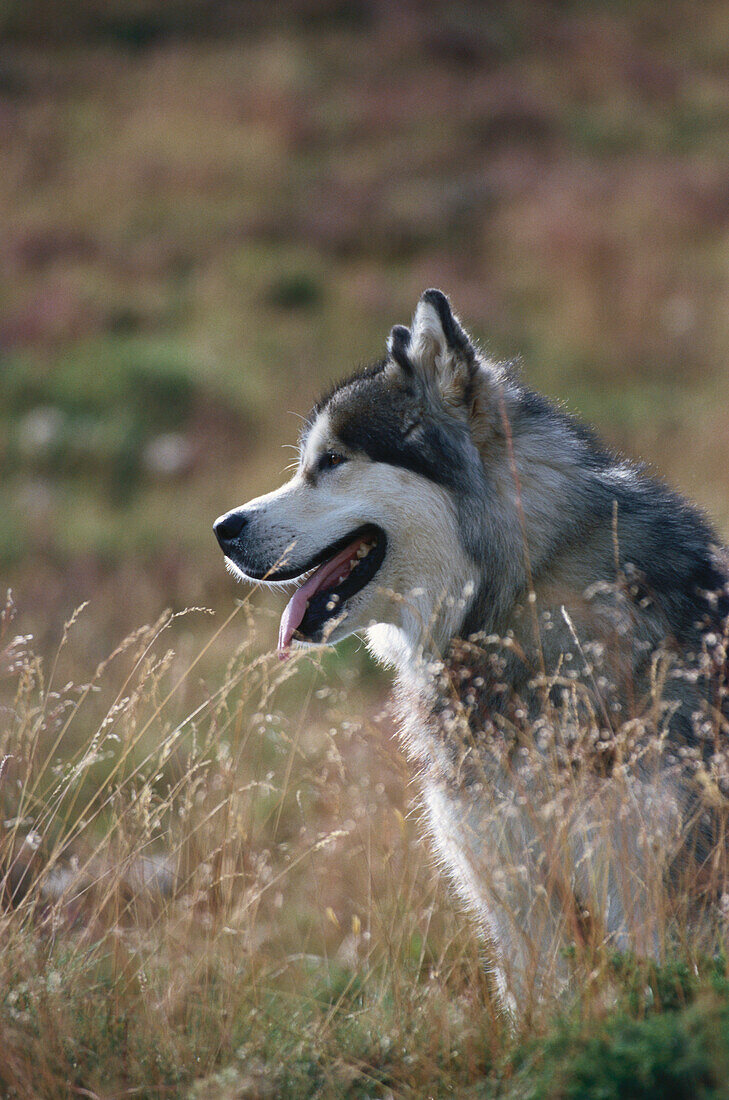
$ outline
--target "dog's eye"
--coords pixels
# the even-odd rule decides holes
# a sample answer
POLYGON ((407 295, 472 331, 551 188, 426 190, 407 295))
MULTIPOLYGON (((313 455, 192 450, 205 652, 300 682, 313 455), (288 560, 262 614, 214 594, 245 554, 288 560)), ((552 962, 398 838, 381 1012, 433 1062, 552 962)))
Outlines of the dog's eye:
POLYGON ((329 469, 342 464, 346 461, 345 457, 341 454, 336 452, 325 452, 322 456, 319 462, 319 465, 322 470, 329 469))

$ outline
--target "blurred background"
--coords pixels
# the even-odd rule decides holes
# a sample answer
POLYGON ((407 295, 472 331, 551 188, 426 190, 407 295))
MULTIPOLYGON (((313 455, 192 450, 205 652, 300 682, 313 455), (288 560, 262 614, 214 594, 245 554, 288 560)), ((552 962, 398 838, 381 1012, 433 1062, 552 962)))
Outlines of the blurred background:
MULTIPOLYGON (((381 356, 390 325, 408 320, 419 293, 430 284, 446 289, 463 320, 495 357, 522 357, 525 379, 592 421, 613 444, 645 460, 706 507, 725 536, 729 531, 729 10, 722 0, 695 2, 488 3, 352 0, 1 0, 0 16, 0 579, 15 592, 23 629, 52 651, 73 608, 90 600, 74 643, 91 656, 166 607, 231 608, 236 595, 210 531, 220 512, 280 483, 304 414, 323 385, 359 363, 381 356)), ((187 621, 185 631, 209 631, 209 623, 187 621)), ((264 639, 274 639, 273 613, 264 639)))

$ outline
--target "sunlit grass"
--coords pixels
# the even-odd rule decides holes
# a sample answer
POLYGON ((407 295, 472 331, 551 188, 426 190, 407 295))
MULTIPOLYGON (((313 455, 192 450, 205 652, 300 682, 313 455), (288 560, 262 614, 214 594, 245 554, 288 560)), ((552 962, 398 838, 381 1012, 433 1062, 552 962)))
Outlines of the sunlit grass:
POLYGON ((307 656, 284 662, 258 652, 246 603, 216 625, 208 620, 205 645, 183 659, 170 648, 177 620, 169 614, 125 640, 82 684, 62 683, 63 648, 90 609, 82 609, 67 626, 57 661, 40 662, 29 639, 15 635, 13 602, 8 601, 2 620, 3 713, 0 852, 3 946, 0 968, 0 1089, 9 1096, 335 1097, 402 1096, 652 1097, 661 1081, 680 1089, 693 1080, 697 1096, 718 1097, 729 1053, 727 964, 718 937, 713 956, 690 932, 666 951, 664 963, 598 950, 591 973, 567 994, 557 971, 542 980, 543 1001, 510 1021, 492 996, 485 946, 437 877, 415 810, 414 794, 385 720, 359 706, 351 675, 330 656, 325 676, 307 656), (206 659, 222 638, 243 638, 216 683, 206 683, 206 659))
MULTIPOLYGON (((175 695, 204 660, 204 649, 179 673, 165 640, 171 616, 134 634, 82 685, 59 685, 22 638, 12 637, 12 604, 7 604, 3 656, 9 719, 2 745, 2 875, 4 957, 1 996, 5 1050, 0 1079, 9 1095, 65 1095, 64 1088, 141 1087, 146 1096, 232 1065, 232 1073, 270 1079, 271 1087, 304 1088, 305 1079, 333 1085, 430 1072, 442 1062, 460 1072, 456 1048, 477 1068, 489 1033, 481 1010, 488 1000, 477 943, 445 903, 414 828, 362 766, 362 724, 342 711, 340 693, 291 663, 256 657, 242 645, 217 688, 180 719, 175 695), (295 720, 284 720, 276 700, 299 677, 304 695, 295 720), (421 1068, 409 1070, 415 1035, 422 1035, 421 1068), (480 1006, 476 1023, 461 1029, 469 1005, 480 1006), (442 983, 455 993, 453 1005, 440 997, 442 983), (442 1012, 447 1012, 452 1032, 443 1033, 442 1012), (319 718, 311 712, 319 694, 319 718)), ((242 626, 246 607, 232 612, 242 626)))

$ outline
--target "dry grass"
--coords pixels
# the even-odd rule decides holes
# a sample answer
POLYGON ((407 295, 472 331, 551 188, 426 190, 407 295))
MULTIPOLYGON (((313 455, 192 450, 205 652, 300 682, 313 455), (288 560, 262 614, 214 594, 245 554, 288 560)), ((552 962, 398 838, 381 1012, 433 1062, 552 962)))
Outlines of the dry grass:
MULTIPOLYGON (((0 965, 0 1090, 9 1097, 230 1097, 609 1096, 589 1076, 616 1078, 609 1065, 617 1041, 681 1093, 684 1068, 673 1047, 685 1047, 697 1096, 716 1097, 729 1051, 723 1040, 728 994, 721 916, 699 934, 656 885, 654 917, 662 924, 664 968, 591 944, 589 960, 567 907, 563 918, 571 951, 535 944, 541 998, 519 1022, 505 1020, 491 995, 482 949, 468 919, 453 907, 435 873, 412 811, 405 772, 383 716, 355 717, 353 685, 302 657, 282 664, 271 655, 260 657, 247 604, 209 631, 204 649, 182 662, 170 646, 177 620, 169 615, 129 637, 83 684, 62 686, 57 674, 66 640, 83 619, 67 624, 61 651, 51 668, 39 661, 28 638, 15 636, 11 600, 2 616, 2 669, 7 721, 2 744, 2 961, 0 965), (213 691, 199 686, 195 706, 178 698, 204 668, 207 652, 234 628, 245 637, 213 691), (564 989, 565 966, 580 976, 570 995, 564 989)), ((544 747, 541 729, 539 778, 547 782, 535 814, 564 791, 564 758, 544 747)), ((559 815, 543 822, 559 862, 559 815)), ((517 850, 503 874, 519 876, 530 853, 517 850)), ((658 1096, 649 1079, 642 1091, 617 1095, 658 1096)))
MULTIPOLYGON (((0 985, 3 1095, 26 1097, 80 1095, 178 1095, 188 1083, 227 1066, 233 1096, 335 1094, 384 1079, 416 1091, 436 1073, 478 1074, 496 1038, 477 943, 444 899, 412 822, 401 810, 366 762, 363 736, 375 734, 380 752, 403 775, 382 728, 351 719, 345 696, 291 663, 253 656, 241 645, 220 685, 180 720, 176 697, 204 658, 202 651, 181 671, 165 640, 173 624, 170 616, 128 638, 86 684, 59 687, 23 638, 13 637, 11 603, 4 612, 3 665, 9 721, 2 745, 3 958, 0 985), (285 720, 276 705, 281 696, 303 690, 305 695, 296 724, 285 720)), ((193 1095, 224 1095, 221 1081, 193 1095)))

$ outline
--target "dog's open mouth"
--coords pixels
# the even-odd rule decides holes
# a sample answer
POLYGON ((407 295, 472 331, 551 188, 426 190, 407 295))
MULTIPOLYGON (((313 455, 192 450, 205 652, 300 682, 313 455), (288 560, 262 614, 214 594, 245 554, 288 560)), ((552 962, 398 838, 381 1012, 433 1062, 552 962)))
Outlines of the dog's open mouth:
POLYGON ((347 615, 346 602, 369 583, 382 565, 386 549, 386 536, 382 529, 373 525, 367 525, 352 534, 344 549, 338 550, 341 540, 332 548, 332 552, 299 587, 285 608, 280 624, 278 645, 281 652, 288 649, 292 638, 307 641, 325 641, 329 633, 347 615))

